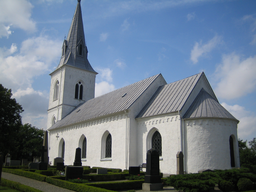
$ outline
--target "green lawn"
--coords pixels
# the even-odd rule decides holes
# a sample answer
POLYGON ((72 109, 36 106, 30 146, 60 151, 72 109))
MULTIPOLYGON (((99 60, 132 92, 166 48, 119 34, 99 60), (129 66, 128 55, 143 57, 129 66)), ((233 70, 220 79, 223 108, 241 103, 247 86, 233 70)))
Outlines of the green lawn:
POLYGON ((1 186, 0 184, 0 191, 3 192, 20 192, 18 190, 12 189, 5 186, 1 186))

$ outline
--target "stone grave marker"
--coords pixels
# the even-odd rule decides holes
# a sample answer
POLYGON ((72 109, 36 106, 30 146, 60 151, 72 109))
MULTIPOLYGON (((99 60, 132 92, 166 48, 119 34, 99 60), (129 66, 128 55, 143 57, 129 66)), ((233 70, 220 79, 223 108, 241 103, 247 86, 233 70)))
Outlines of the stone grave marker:
POLYGON ((5 166, 10 166, 11 158, 11 156, 8 152, 7 155, 5 157, 5 166))
POLYGON ((151 149, 147 151, 146 169, 145 182, 143 183, 142 188, 143 190, 148 191, 162 190, 163 188, 163 186, 161 182, 161 178, 159 170, 159 155, 156 149, 151 149))
POLYGON ((106 168, 98 168, 96 173, 99 174, 107 174, 107 172, 108 172, 106 168))
POLYGON ((184 174, 184 170, 183 159, 183 155, 182 151, 179 151, 176 156, 177 158, 177 174, 184 174))
POLYGON ((140 166, 130 166, 129 169, 129 174, 132 175, 136 175, 140 174, 140 166))
POLYGON ((1 182, 2 169, 3 163, 3 156, 1 151, 0 154, 0 184, 1 182))
POLYGON ((81 157, 81 148, 78 147, 77 149, 76 147, 75 160, 73 164, 75 166, 82 166, 81 157))

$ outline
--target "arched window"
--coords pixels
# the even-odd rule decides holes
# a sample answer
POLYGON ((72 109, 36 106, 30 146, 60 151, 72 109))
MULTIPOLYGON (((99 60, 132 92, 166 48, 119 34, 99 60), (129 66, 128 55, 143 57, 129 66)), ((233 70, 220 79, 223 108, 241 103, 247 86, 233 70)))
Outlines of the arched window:
POLYGON ((60 140, 59 147, 59 157, 62 157, 64 161, 65 153, 65 142, 63 138, 60 140))
POLYGON ((87 142, 87 141, 85 137, 84 137, 82 145, 82 149, 81 147, 82 151, 82 158, 86 158, 87 142))
POLYGON ((105 158, 110 158, 112 154, 112 141, 111 134, 108 134, 107 138, 106 139, 106 148, 105 152, 106 150, 105 154, 105 158))
POLYGON ((82 100, 83 98, 83 86, 81 82, 78 82, 75 86, 75 99, 79 99, 82 100))
POLYGON ((157 131, 153 134, 152 139, 152 148, 153 148, 158 151, 160 157, 161 155, 162 157, 162 141, 160 133, 157 131))
POLYGON ((55 115, 52 119, 52 124, 53 126, 56 122, 56 118, 55 115))
POLYGON ((55 84, 54 89, 53 99, 54 101, 58 99, 59 95, 59 81, 57 80, 55 84))
POLYGON ((235 167, 235 160, 234 145, 234 137, 233 139, 232 134, 229 139, 230 153, 230 159, 231 167, 235 167))
POLYGON ((64 40, 62 48, 62 56, 65 55, 67 48, 67 40, 64 40))

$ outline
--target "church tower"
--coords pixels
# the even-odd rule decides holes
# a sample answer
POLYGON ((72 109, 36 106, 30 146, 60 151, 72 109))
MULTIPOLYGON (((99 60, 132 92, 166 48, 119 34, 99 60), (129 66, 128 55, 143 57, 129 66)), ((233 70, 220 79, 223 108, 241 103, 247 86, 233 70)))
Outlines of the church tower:
POLYGON ((87 57, 88 51, 85 41, 81 9, 80 0, 78 0, 77 6, 75 12, 71 25, 67 38, 64 40, 62 48, 62 54, 59 65, 57 67, 51 74, 51 82, 49 102, 48 113, 48 117, 47 128, 51 127, 54 123, 64 118, 68 114, 75 108, 79 105, 89 100, 90 99, 94 98, 95 88, 95 78, 97 73, 92 67, 89 62, 87 57))

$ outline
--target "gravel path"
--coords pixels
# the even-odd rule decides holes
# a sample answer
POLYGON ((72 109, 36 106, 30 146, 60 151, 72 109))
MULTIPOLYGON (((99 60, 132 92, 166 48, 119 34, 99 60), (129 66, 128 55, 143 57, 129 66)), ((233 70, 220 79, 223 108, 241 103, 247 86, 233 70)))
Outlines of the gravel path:
POLYGON ((56 186, 48 183, 35 180, 20 176, 4 172, 2 172, 2 178, 13 181, 21 183, 21 184, 29 186, 40 190, 44 192, 73 192, 73 191, 56 186))

